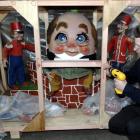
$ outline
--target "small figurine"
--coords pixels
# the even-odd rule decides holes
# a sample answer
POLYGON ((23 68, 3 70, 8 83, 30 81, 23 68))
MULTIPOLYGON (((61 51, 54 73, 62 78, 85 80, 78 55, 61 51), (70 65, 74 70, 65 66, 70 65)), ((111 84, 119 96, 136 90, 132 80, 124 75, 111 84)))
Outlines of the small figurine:
POLYGON ((125 35, 125 32, 131 22, 131 17, 129 15, 125 15, 120 22, 117 27, 118 34, 112 37, 110 41, 109 40, 108 48, 108 52, 110 56, 112 53, 112 57, 110 61, 112 66, 112 67, 122 70, 123 67, 127 61, 131 61, 131 60, 133 57, 133 43, 132 39, 125 35), (128 58, 127 55, 127 50, 128 52, 128 58))
MULTIPOLYGON (((56 18, 50 23, 48 28, 47 35, 48 48, 47 53, 48 59, 53 60, 67 60, 72 61, 85 59, 88 60, 95 60, 96 58, 96 48, 95 46, 97 38, 96 30, 93 24, 91 24, 89 20, 82 14, 74 12, 69 12, 63 14, 56 18)), ((92 69, 88 68, 58 68, 54 70, 57 75, 61 76, 66 79, 72 79, 79 78, 87 75, 87 79, 83 82, 84 88, 88 91, 90 88, 92 84, 93 78, 93 73, 92 69)), ((59 89, 61 85, 61 81, 59 80, 57 84, 58 85, 56 91, 59 90, 59 89)), ((56 81, 53 85, 53 82, 50 82, 52 87, 56 85, 56 81)), ((51 80, 54 81, 56 80, 51 80)))
POLYGON ((3 49, 3 60, 5 67, 8 63, 8 84, 11 89, 19 90, 18 89, 20 88, 16 85, 17 81, 19 85, 21 86, 25 86, 28 84, 25 81, 25 76, 24 65, 22 57, 23 53, 23 49, 26 49, 30 51, 35 51, 34 45, 32 44, 26 44, 23 39, 24 34, 23 29, 23 27, 21 23, 19 22, 13 22, 10 24, 11 32, 12 37, 13 35, 13 40, 5 45, 3 49))

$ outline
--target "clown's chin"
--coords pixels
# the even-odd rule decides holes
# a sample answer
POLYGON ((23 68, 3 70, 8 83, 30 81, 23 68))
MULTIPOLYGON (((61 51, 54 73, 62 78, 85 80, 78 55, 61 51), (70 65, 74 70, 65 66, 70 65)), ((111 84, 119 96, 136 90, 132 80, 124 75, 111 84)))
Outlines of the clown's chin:
POLYGON ((53 59, 56 60, 80 60, 80 58, 84 56, 84 55, 80 53, 76 55, 72 56, 69 55, 65 53, 61 53, 63 54, 55 54, 56 56, 57 57, 53 59))

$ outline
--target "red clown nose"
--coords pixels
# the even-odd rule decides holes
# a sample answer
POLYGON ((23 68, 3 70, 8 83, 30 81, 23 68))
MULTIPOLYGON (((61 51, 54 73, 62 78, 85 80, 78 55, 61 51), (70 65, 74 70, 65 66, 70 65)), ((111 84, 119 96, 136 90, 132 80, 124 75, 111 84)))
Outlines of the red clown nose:
POLYGON ((19 22, 12 22, 10 25, 11 31, 22 31, 22 24, 19 22))

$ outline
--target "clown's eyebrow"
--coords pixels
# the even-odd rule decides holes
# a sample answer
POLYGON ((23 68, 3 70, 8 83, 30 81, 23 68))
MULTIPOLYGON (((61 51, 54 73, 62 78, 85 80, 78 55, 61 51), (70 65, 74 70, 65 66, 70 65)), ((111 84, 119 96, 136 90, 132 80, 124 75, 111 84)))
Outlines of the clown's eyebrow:
POLYGON ((61 27, 67 28, 68 26, 66 22, 61 22, 57 24, 56 28, 57 32, 60 28, 61 27))
POLYGON ((85 29, 86 33, 88 33, 88 29, 87 25, 86 25, 82 23, 78 25, 80 26, 78 27, 85 29))

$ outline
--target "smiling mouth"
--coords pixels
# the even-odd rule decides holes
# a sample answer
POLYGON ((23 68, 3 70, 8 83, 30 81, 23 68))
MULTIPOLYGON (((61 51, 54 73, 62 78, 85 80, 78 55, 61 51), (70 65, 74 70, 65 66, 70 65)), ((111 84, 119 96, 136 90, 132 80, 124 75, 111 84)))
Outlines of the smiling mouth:
POLYGON ((65 53, 71 56, 74 56, 78 54, 80 52, 76 52, 66 51, 65 53))

